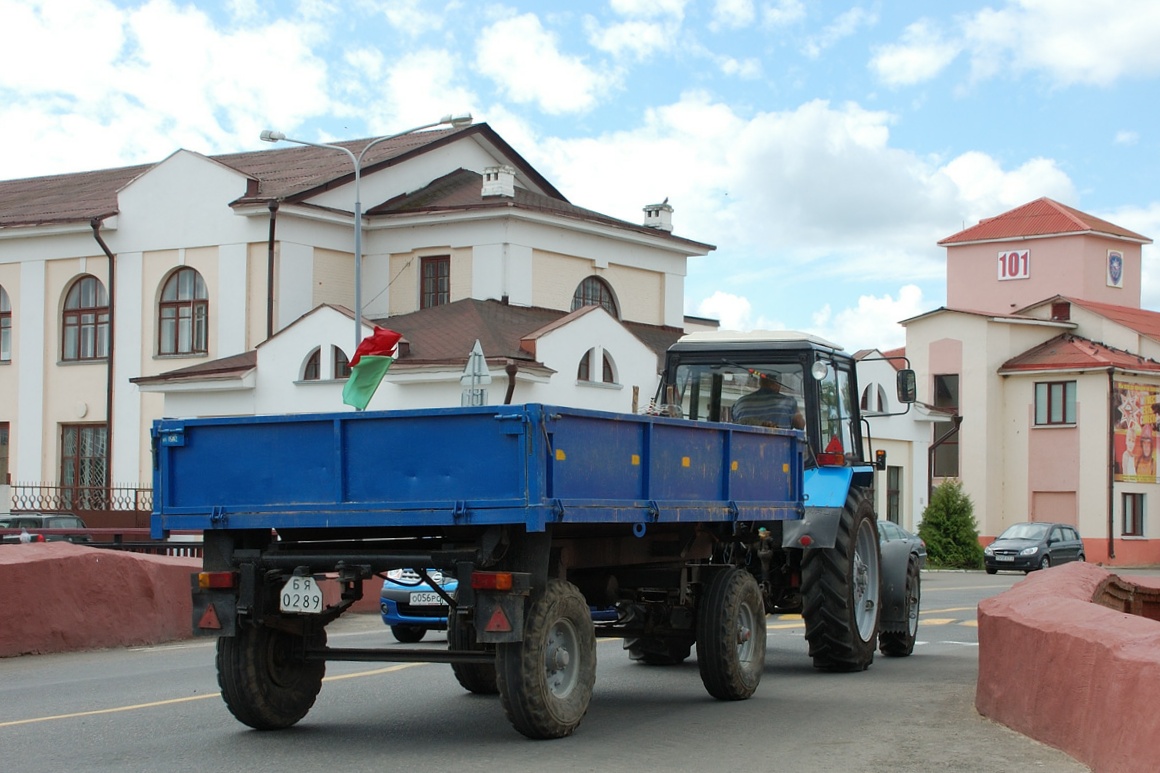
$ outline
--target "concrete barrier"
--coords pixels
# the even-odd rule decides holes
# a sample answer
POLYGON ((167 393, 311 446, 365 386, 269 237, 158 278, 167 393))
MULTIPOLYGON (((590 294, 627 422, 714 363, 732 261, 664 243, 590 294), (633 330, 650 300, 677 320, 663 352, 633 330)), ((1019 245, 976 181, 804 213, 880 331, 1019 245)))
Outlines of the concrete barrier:
POLYGON ((1095 597, 1110 605, 1124 604, 1123 595, 1153 598, 1160 585, 1158 578, 1116 577, 1101 567, 1077 562, 1033 573, 1006 592, 981 602, 978 609, 979 667, 975 707, 983 715, 1035 739, 1062 750, 1101 773, 1160 771, 1160 622, 1094 603, 1095 597), (1130 588, 1139 587, 1141 594, 1131 594, 1130 588))
MULTIPOLYGON (((200 558, 156 556, 95 548, 61 541, 0 546, 0 657, 152 644, 192 637, 192 613, 190 575, 201 569, 200 558)), ((381 580, 365 581, 364 598, 351 607, 351 612, 378 613, 381 580)), ((332 579, 321 582, 327 604, 337 603, 341 592, 337 582, 332 579)))

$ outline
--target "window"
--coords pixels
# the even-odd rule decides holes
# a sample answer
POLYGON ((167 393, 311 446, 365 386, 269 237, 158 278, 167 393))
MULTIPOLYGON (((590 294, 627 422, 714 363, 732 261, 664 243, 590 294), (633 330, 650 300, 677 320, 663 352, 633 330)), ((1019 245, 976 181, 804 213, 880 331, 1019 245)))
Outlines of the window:
POLYGON ((5 484, 10 483, 9 471, 9 424, 6 422, 0 422, 0 484, 5 484))
POLYGON ((953 422, 934 422, 933 426, 933 441, 943 440, 934 449, 933 468, 932 472, 934 477, 947 478, 954 478, 959 476, 959 454, 958 433, 953 422))
POLYGON ((4 288, 0 285, 0 362, 9 362, 11 359, 11 339, 12 321, 11 308, 8 296, 4 288))
POLYGON ((942 374, 934 376, 934 403, 935 407, 948 410, 952 410, 957 414, 959 410, 959 374, 942 374))
MULTIPOLYGON (((594 348, 587 351, 580 361, 577 373, 577 380, 583 382, 593 382, 593 361, 596 350, 594 348)), ((611 384, 616 383, 615 370, 611 359, 607 352, 602 352, 601 382, 611 384)))
POLYGON ((888 405, 885 391, 880 384, 875 383, 871 383, 864 388, 861 398, 860 405, 862 411, 872 413, 885 413, 888 405))
POLYGON ((588 277, 582 281, 575 291, 573 296, 571 310, 575 311, 585 306, 594 305, 601 306, 612 316, 619 319, 619 313, 616 302, 610 287, 606 282, 597 277, 588 277))
MULTIPOLYGON (((323 379, 322 372, 321 348, 315 348, 311 353, 305 363, 301 377, 303 381, 315 381, 323 379)), ((350 375, 351 369, 349 362, 343 350, 336 346, 332 346, 333 378, 337 380, 347 379, 350 375)))
POLYGON ((1144 501, 1145 495, 1140 493, 1122 493, 1122 536, 1144 536, 1144 518, 1145 514, 1144 501))
POLYGON ((107 500, 106 491, 107 449, 107 427, 103 424, 87 424, 83 425, 62 425, 61 464, 60 482, 66 509, 102 509, 107 500))
POLYGON ((1071 380, 1066 382, 1043 382, 1035 384, 1035 425, 1049 425, 1072 424, 1076 423, 1076 382, 1071 380))
POLYGON ((421 257, 421 279, 420 308, 425 309, 449 303, 450 256, 421 257))
POLYGON ((888 521, 901 525, 901 505, 902 467, 887 465, 886 513, 888 521))
POLYGON ((194 269, 186 267, 173 272, 163 286, 159 308, 159 341, 158 352, 162 355, 207 353, 208 325, 208 303, 205 283, 199 272, 194 269))
POLYGON ((333 349, 334 373, 334 378, 339 380, 344 379, 348 379, 351 374, 351 367, 348 359, 343 350, 336 346, 333 349))
POLYGON ((108 298, 103 284, 93 276, 83 276, 73 283, 66 296, 63 318, 63 337, 62 358, 67 361, 101 359, 108 357, 110 311, 108 305, 108 298))

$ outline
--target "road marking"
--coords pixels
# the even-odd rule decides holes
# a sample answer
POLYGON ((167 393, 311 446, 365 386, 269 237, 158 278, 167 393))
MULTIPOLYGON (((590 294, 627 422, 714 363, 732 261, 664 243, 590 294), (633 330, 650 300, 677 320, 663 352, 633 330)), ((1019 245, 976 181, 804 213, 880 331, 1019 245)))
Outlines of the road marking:
MULTIPOLYGON (((0 728, 10 727, 54 721, 134 711, 179 704, 221 697, 218 692, 199 695, 109 708, 9 721, 0 723, 0 728)), ((390 673, 417 666, 430 665, 429 663, 402 663, 383 668, 325 677, 323 683, 390 673)))

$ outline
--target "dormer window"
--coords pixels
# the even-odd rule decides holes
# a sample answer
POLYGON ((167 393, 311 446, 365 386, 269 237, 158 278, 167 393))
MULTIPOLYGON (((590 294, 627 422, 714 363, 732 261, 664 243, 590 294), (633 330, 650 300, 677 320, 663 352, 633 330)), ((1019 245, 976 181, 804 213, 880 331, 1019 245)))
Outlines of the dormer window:
POLYGON ((620 319, 617 303, 611 288, 605 281, 598 277, 593 276, 584 279, 576 289, 573 296, 571 310, 575 311, 586 306, 593 305, 600 306, 616 319, 620 319))
MULTIPOLYGON (((588 350, 580 360, 577 373, 577 382, 596 382, 595 373, 596 348, 588 350)), ((600 378, 598 383, 612 384, 616 383, 615 365, 607 352, 601 351, 600 378)))

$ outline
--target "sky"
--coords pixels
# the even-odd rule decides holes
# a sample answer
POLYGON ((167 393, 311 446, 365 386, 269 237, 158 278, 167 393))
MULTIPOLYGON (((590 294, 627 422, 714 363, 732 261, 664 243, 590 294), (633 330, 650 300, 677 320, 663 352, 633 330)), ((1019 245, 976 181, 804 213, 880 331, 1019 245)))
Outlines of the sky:
MULTIPOLYGON (((945 303, 945 251, 936 242, 972 224, 1044 196, 1160 240, 1160 1, 1043 0, 846 2, 838 0, 285 0, 275 3, 252 0, 0 0, 0 180, 161 161, 180 147, 208 155, 269 147, 258 139, 263 128, 319 142, 385 135, 464 111, 489 124, 573 204, 639 224, 644 206, 669 199, 676 235, 717 246, 708 256, 690 258, 685 288, 685 313, 719 319, 724 329, 804 329, 852 349, 901 347, 906 334, 899 322, 945 303)), ((1155 245, 1144 246, 1142 305, 1160 310, 1160 272, 1155 245)))

